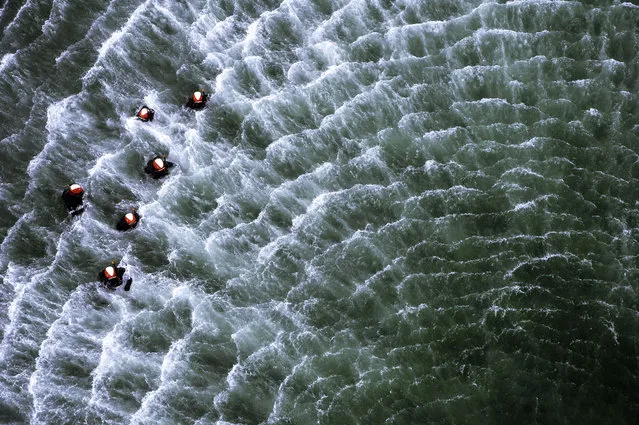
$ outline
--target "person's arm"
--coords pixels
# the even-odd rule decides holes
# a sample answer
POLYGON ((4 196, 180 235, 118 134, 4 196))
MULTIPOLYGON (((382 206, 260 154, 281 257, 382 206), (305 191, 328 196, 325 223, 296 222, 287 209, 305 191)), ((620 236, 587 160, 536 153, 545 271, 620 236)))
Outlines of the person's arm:
POLYGON ((165 161, 165 164, 167 168, 170 168, 174 166, 175 164, 173 162, 165 161))

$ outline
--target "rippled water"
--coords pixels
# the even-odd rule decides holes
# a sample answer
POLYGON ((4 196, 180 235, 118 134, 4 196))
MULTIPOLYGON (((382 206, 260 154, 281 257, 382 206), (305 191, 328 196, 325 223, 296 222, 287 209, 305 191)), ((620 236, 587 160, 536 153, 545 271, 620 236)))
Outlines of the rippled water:
POLYGON ((638 260, 639 248, 639 6, 615 1, 343 0, 111 0, 0 0, 0 281, 0 424, 635 424, 639 419, 638 260), (123 295, 98 290, 95 276, 107 263, 124 259, 134 279, 132 291, 123 295), (66 184, 75 181, 86 186, 90 207, 80 218, 69 218, 59 197, 66 184), (177 164, 168 179, 152 181, 141 170, 148 159, 162 152, 177 164), (200 87, 212 92, 208 108, 198 113, 182 108, 190 92, 200 87), (138 207, 143 221, 133 232, 117 233, 115 223, 130 207, 138 207), (144 102, 157 111, 152 124, 133 120, 133 114, 144 102))

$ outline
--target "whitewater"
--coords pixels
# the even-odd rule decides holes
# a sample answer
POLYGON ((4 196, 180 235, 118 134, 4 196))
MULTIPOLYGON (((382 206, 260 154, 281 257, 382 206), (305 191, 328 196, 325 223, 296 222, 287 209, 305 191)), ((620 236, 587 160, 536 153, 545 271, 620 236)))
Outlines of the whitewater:
POLYGON ((639 6, 623 1, 343 0, 0 0, 0 424, 222 424, 637 424, 639 420, 639 6), (100 289, 95 275, 112 261, 125 263, 134 283, 128 293, 100 289), (74 181, 85 187, 88 207, 81 216, 70 218, 59 195, 74 181), (142 170, 148 160, 163 153, 176 165, 165 179, 152 180, 142 170), (115 222, 134 207, 142 217, 137 229, 118 233, 115 222), (211 94, 206 109, 197 112, 183 107, 192 92, 202 89, 211 94), (143 104, 156 110, 153 122, 141 122, 134 115, 143 104))

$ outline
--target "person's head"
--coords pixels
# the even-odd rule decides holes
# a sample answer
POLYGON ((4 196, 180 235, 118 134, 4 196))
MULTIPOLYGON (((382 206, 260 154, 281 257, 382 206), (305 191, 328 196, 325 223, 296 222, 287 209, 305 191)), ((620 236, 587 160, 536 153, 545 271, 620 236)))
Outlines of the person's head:
POLYGON ((112 279, 116 277, 116 270, 114 266, 112 265, 105 267, 103 274, 104 272, 104 276, 108 279, 112 279))
POLYGON ((149 119, 150 117, 150 110, 146 107, 144 107, 139 111, 138 116, 143 119, 149 119))
POLYGON ((74 184, 76 183, 69 185, 69 190, 72 194, 77 195, 82 194, 83 192, 83 188, 78 184, 74 184))
POLYGON ((153 168, 157 171, 161 171, 165 169, 165 164, 163 159, 161 158, 155 158, 153 161, 153 168))
POLYGON ((203 94, 201 91, 197 91, 193 93, 192 98, 195 103, 199 103, 203 102, 203 94))
POLYGON ((131 225, 135 224, 137 222, 137 218, 136 218, 134 213, 132 212, 125 214, 124 219, 126 223, 126 224, 131 225))

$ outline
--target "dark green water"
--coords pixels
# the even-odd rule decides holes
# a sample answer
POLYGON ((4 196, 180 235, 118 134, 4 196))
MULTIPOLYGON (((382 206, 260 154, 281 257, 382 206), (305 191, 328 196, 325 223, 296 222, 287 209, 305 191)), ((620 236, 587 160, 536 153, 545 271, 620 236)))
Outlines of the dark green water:
POLYGON ((0 424, 630 424, 639 421, 639 270, 639 6, 615 1, 295 0, 156 0, 140 1, 0 0, 0 424), (130 293, 110 293, 97 288, 96 273, 112 260, 125 262, 135 282, 130 293), (80 218, 69 218, 58 196, 70 181, 85 186, 89 208, 80 218), (166 180, 150 180, 142 170, 146 160, 162 152, 177 164, 166 180), (197 113, 182 107, 190 93, 200 87, 212 93, 207 109, 197 113), (114 223, 133 206, 143 217, 135 231, 119 233, 114 223), (143 103, 157 110, 153 123, 137 122, 132 116, 143 103))

